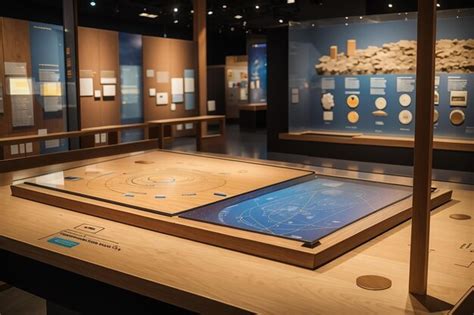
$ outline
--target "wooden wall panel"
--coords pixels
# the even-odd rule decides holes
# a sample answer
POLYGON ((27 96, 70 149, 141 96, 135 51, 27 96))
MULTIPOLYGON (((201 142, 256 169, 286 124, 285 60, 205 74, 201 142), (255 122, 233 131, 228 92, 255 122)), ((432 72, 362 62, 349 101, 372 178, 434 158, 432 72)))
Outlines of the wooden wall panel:
MULTIPOLYGON (((2 38, 3 54, 2 67, 5 62, 19 62, 26 63, 27 67, 27 77, 32 77, 31 60, 30 38, 29 29, 29 22, 27 21, 8 18, 2 18, 2 38)), ((33 96, 34 118, 34 126, 12 128, 12 105, 10 97, 4 92, 4 112, 2 124, 6 126, 1 128, 1 137, 28 135, 37 134, 37 130, 42 124, 42 110, 40 105, 33 96)), ((4 153, 5 158, 18 157, 21 155, 11 155, 8 147, 4 153)), ((33 150, 32 154, 39 154, 39 144, 33 144, 33 150)), ((6 84, 4 72, 2 78, 6 84)), ((6 86, 3 91, 6 92, 6 86)))
MULTIPOLYGON (((143 36, 143 62, 144 102, 144 121, 152 120, 194 116, 199 115, 199 97, 197 81, 197 73, 196 44, 191 41, 145 36, 143 36), (171 78, 175 77, 184 78, 184 69, 193 69, 195 72, 195 108, 192 110, 185 110, 184 102, 176 104, 176 111, 171 111, 172 96, 171 95, 171 78), (156 105, 156 101, 155 97, 149 97, 149 88, 156 88, 157 93, 164 92, 168 93, 169 101, 169 105, 156 105), (157 83, 156 76, 156 71, 165 71, 169 72, 169 83, 157 83), (155 71, 155 76, 151 78, 146 77, 146 69, 151 69, 155 71)), ((179 132, 174 129, 174 136, 189 134, 191 132, 184 130, 179 132)))
POLYGON ((103 126, 120 124, 120 82, 119 61, 118 32, 81 27, 79 27, 78 38, 79 62, 81 71, 88 70, 92 71, 94 84, 94 90, 102 90, 102 86, 100 83, 100 71, 114 71, 117 79, 116 90, 117 96, 104 100, 104 98, 96 99, 92 96, 84 96, 80 97, 81 105, 81 119, 82 129, 87 128, 103 126))
POLYGON ((9 124, 10 120, 8 118, 10 115, 10 110, 6 104, 6 88, 4 72, 4 68, 3 39, 3 30, 4 18, 0 17, 0 75, 1 93, 3 98, 4 106, 4 112, 0 114, 0 137, 5 137, 9 132, 9 124))

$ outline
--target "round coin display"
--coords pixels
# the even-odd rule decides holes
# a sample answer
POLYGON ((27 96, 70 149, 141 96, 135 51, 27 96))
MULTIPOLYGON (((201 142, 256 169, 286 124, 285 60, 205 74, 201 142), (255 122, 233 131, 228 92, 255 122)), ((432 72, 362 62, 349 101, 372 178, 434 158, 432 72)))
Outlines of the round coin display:
POLYGON ((406 94, 402 94, 401 96, 400 94, 399 101, 400 105, 404 107, 408 107, 411 103, 412 100, 410 95, 406 94))
POLYGON ((359 115, 356 111, 352 111, 347 114, 347 119, 350 123, 354 124, 358 122, 359 120, 359 115))
POLYGON ((377 109, 382 110, 386 108, 387 104, 387 102, 385 98, 383 97, 378 97, 375 101, 375 105, 377 109))
POLYGON ((438 122, 439 118, 439 111, 435 109, 434 111, 433 118, 433 122, 436 123, 438 122))
POLYGON ((413 116, 411 112, 407 110, 402 110, 399 114, 399 120, 401 124, 407 125, 411 123, 413 118, 413 116))
POLYGON ((359 103, 359 97, 356 95, 349 95, 346 100, 347 105, 351 108, 355 108, 358 107, 359 103))
POLYGON ((465 120, 465 115, 463 111, 458 109, 451 111, 450 116, 449 115, 450 120, 453 125, 458 126, 463 124, 465 120))

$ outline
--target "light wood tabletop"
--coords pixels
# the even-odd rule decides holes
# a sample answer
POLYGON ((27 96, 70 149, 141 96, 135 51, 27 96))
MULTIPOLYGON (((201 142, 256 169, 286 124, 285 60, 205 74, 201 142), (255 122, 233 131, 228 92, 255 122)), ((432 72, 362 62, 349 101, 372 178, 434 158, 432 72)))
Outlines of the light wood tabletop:
MULTIPOLYGON (((229 313, 246 311, 269 314, 299 314, 368 313, 403 314, 414 311, 428 311, 422 304, 408 294, 408 274, 410 222, 405 223, 315 270, 310 270, 163 234, 79 213, 41 204, 11 196, 9 184, 15 178, 38 175, 48 170, 42 169, 3 175, 3 184, 0 188, 0 248, 9 251, 162 301, 199 312, 229 313), (384 291, 367 291, 356 286, 356 277, 366 274, 381 275, 392 279, 392 287, 384 291), (69 247, 47 241, 65 234, 79 244, 69 247)), ((454 188, 453 200, 432 212, 428 295, 453 305, 474 282, 473 262, 474 220, 459 221, 448 218, 451 214, 462 213, 474 216, 473 187, 440 183, 434 183, 440 188, 454 188)), ((398 181, 402 184, 411 184, 411 179, 322 168, 313 168, 319 173, 365 179, 398 181)), ((57 170, 60 166, 49 168, 57 170)))

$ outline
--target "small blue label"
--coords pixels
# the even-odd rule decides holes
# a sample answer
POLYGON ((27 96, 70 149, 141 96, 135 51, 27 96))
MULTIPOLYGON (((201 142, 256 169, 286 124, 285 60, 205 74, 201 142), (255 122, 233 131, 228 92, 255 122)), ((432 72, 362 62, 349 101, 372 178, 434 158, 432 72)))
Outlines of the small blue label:
POLYGON ((77 246, 80 243, 72 241, 56 237, 53 238, 49 239, 48 242, 54 244, 65 247, 70 248, 77 246))

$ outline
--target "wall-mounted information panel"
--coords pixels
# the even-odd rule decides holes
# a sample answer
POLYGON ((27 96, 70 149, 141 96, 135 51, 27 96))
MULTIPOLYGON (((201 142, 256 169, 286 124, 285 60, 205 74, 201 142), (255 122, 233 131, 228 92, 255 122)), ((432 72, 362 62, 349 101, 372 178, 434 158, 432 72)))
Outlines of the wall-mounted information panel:
MULTIPOLYGON (((361 17, 348 17, 340 19, 291 24, 289 31, 289 132, 324 132, 388 136, 413 136, 416 100, 416 13, 361 17)), ((435 136, 456 139, 474 139, 474 10, 438 11, 437 30, 435 96, 434 108, 435 136)))
POLYGON ((250 45, 248 53, 249 81, 249 89, 250 103, 267 103, 267 50, 266 52, 267 47, 266 43, 255 43, 250 45))

